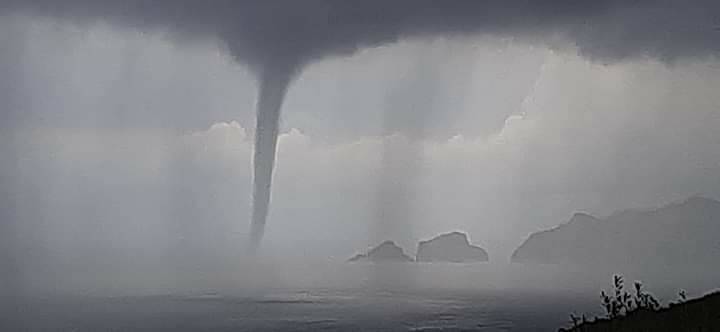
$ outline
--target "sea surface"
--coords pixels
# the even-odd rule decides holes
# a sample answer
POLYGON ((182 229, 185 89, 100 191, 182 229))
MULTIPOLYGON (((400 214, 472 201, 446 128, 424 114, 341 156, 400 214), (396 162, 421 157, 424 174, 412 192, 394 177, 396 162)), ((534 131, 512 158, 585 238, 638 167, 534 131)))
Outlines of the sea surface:
POLYGON ((405 291, 317 290, 269 290, 264 295, 246 296, 223 296, 215 294, 191 296, 68 297, 37 298, 25 301, 24 308, 5 325, 4 331, 249 331, 510 331, 553 331, 567 324, 571 309, 588 305, 576 298, 535 294, 505 294, 486 292, 411 292, 405 291))
MULTIPOLYGON (((131 292, 129 284, 106 287, 96 284, 85 292, 41 293, 5 298, 0 318, 0 331, 332 331, 554 331, 569 324, 571 314, 592 316, 601 314, 599 295, 600 286, 582 273, 555 273, 551 266, 532 272, 526 267, 461 266, 454 265, 397 267, 339 265, 325 270, 320 267, 310 268, 315 274, 299 269, 282 271, 286 280, 303 280, 296 283, 283 283, 269 277, 267 282, 234 288, 232 279, 204 284, 178 284, 176 288, 161 290, 147 278, 139 279, 148 283, 145 288, 131 292), (295 279, 290 271, 296 271, 295 279)), ((207 281, 212 278, 208 275, 197 280, 207 281)), ((107 279, 96 275, 95 280, 107 279)))

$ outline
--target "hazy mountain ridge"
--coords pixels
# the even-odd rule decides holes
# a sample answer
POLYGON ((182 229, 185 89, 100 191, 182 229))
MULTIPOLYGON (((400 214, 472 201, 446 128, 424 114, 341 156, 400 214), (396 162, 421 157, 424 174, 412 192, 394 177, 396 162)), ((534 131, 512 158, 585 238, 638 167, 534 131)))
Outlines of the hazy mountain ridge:
POLYGON ((511 258, 512 262, 532 263, 589 265, 605 263, 620 266, 647 267, 663 267, 680 265, 689 266, 703 266, 720 259, 720 215, 720 202, 705 197, 693 197, 684 201, 669 204, 654 210, 632 210, 622 211, 601 219, 582 213, 577 213, 566 223, 551 229, 531 234, 525 242, 515 250, 511 258))

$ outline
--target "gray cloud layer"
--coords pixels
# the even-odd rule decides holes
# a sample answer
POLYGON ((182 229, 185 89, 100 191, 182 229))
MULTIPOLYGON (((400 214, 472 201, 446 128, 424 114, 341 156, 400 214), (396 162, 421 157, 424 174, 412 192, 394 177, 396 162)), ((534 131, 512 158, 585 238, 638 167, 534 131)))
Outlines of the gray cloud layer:
POLYGON ((432 0, 364 1, 241 1, 219 0, 212 1, 172 0, 157 1, 135 0, 71 0, 63 1, 41 0, 4 0, 0 6, 7 12, 19 11, 30 14, 91 20, 100 19, 129 26, 168 29, 186 36, 209 36, 224 39, 233 54, 244 62, 254 65, 269 63, 299 65, 330 55, 354 53, 358 48, 390 42, 409 36, 478 33, 511 34, 519 37, 557 34, 571 39, 581 47, 582 52, 590 56, 614 60, 631 56, 646 55, 670 60, 685 56, 716 55, 720 47, 720 4, 715 0, 666 1, 574 1, 566 0, 544 1, 458 1, 441 3, 432 0))

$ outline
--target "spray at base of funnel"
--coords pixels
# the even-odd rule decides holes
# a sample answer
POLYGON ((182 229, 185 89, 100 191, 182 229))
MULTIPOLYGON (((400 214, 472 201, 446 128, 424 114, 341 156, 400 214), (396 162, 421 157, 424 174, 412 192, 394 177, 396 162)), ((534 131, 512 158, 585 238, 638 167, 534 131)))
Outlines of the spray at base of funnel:
POLYGON ((295 73, 293 66, 272 66, 268 65, 260 69, 259 77, 259 86, 256 110, 256 120, 255 143, 253 165, 254 170, 253 177, 253 196, 250 239, 250 248, 254 253, 259 247, 264 234, 266 221, 268 217, 273 173, 279 129, 280 113, 287 89, 295 73))

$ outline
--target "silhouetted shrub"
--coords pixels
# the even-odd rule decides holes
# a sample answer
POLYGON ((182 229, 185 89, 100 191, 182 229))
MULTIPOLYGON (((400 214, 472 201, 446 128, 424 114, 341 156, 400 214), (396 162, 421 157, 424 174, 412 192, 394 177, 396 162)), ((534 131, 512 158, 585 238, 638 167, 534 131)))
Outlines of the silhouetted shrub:
POLYGON ((614 290, 612 294, 607 293, 603 290, 601 293, 602 305, 606 312, 608 319, 614 319, 618 317, 626 315, 637 310, 644 310, 655 311, 660 308, 660 303, 655 297, 643 290, 641 282, 635 280, 634 285, 635 293, 632 295, 625 290, 623 277, 616 274, 613 278, 613 286, 614 290))
POLYGON ((612 292, 601 291, 602 305, 606 312, 606 317, 587 320, 583 315, 581 319, 574 313, 569 316, 572 327, 566 329, 562 328, 558 331, 580 331, 584 332, 607 331, 619 332, 632 331, 720 331, 720 292, 709 294, 700 298, 688 300, 685 291, 678 291, 679 301, 662 307, 657 299, 643 289, 642 283, 634 282, 634 293, 629 293, 625 290, 624 279, 618 275, 614 275, 612 284, 613 288, 612 292))

